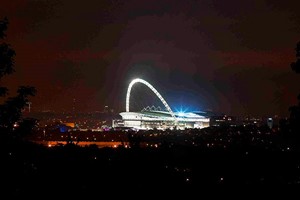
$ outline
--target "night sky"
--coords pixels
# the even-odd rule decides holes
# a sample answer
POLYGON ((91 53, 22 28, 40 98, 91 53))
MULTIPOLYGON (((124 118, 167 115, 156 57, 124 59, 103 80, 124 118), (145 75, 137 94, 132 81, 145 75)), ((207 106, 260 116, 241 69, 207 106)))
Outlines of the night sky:
POLYGON ((275 1, 259 0, 177 1, 173 0, 145 1, 137 0, 115 1, 95 0, 91 1, 57 0, 2 0, 0 4, 0 18, 7 16, 10 22, 6 40, 16 51, 16 73, 3 79, 2 84, 8 86, 13 91, 20 85, 31 85, 37 87, 38 93, 32 100, 32 110, 71 111, 73 98, 76 98, 76 109, 81 112, 103 110, 104 105, 108 105, 118 111, 124 111, 126 90, 129 83, 133 78, 142 78, 150 82, 162 95, 173 109, 183 107, 192 110, 209 110, 235 115, 270 116, 274 115, 287 116, 289 106, 296 104, 296 97, 300 91, 299 76, 291 70, 290 63, 295 61, 295 47, 300 38, 300 1, 296 0, 275 1))

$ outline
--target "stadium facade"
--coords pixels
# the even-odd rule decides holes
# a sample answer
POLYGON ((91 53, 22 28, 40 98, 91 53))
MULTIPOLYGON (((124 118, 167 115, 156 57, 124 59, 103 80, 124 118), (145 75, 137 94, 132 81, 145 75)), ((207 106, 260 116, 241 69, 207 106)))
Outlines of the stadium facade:
POLYGON ((174 129, 197 128, 204 128, 209 126, 210 118, 206 117, 204 112, 185 112, 187 113, 179 112, 173 112, 172 110, 164 99, 160 94, 151 84, 146 81, 142 79, 134 79, 129 85, 127 92, 126 101, 126 112, 121 112, 120 114, 123 120, 114 120, 112 125, 114 128, 119 127, 139 129, 174 129), (149 107, 139 112, 130 112, 129 110, 131 89, 135 83, 141 83, 145 85, 153 91, 163 104, 166 108, 165 111, 149 108, 149 107))

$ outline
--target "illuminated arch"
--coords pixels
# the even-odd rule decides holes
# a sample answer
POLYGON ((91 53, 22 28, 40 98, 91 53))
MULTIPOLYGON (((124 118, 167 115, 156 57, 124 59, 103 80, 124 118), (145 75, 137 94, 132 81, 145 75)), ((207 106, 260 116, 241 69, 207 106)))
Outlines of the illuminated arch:
POLYGON ((131 90, 134 84, 137 83, 141 83, 145 85, 153 91, 163 104, 167 110, 176 121, 176 119, 175 115, 167 103, 157 90, 149 83, 146 81, 142 79, 137 78, 137 79, 132 80, 128 87, 126 98, 126 112, 129 112, 130 96, 131 90))

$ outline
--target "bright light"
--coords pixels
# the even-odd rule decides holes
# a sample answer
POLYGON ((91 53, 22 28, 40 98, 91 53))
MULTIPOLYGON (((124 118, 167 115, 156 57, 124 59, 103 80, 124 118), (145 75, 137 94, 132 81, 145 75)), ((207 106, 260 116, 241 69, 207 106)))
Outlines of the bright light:
POLYGON ((181 106, 180 105, 180 109, 174 109, 176 110, 176 114, 180 117, 183 117, 187 115, 188 114, 190 113, 187 113, 188 109, 189 108, 184 108, 181 106))
POLYGON ((185 113, 183 112, 178 112, 177 115, 181 117, 185 116, 185 113))

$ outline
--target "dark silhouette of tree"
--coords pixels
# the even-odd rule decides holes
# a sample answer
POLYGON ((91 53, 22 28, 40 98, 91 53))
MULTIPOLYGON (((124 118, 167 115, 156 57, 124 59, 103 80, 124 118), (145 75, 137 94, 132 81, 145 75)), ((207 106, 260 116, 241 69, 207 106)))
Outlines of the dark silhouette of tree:
POLYGON ((128 139, 129 145, 131 148, 139 148, 140 146, 141 140, 140 136, 136 135, 138 134, 132 133, 130 130, 127 135, 128 139))
POLYGON ((296 72, 296 73, 300 73, 300 42, 298 42, 296 48, 295 47, 296 53, 296 61, 291 63, 291 66, 292 70, 296 72))
POLYGON ((34 118, 24 118, 20 123, 18 128, 16 129, 19 134, 23 136, 25 136, 31 133, 34 128, 37 128, 37 124, 38 120, 34 118))
POLYGON ((8 26, 8 20, 6 17, 1 21, 0 22, 0 39, 4 39, 2 38, 6 37, 5 32, 7 30, 8 26))
MULTIPOLYGON (((289 109, 290 113, 290 124, 292 133, 298 133, 296 134, 299 138, 300 136, 300 93, 297 98, 298 100, 298 105, 291 106, 289 109)), ((297 60, 295 62, 291 63, 291 66, 292 70, 296 72, 296 73, 300 73, 300 42, 298 42, 296 48, 295 47, 296 53, 296 58, 297 60)))
MULTIPOLYGON (((3 104, 0 105, 0 130, 8 132, 12 131, 14 124, 18 122, 22 123, 22 111, 27 104, 29 96, 34 96, 36 93, 36 88, 29 86, 20 86, 15 97, 9 97, 5 100, 3 104)), ((14 58, 16 54, 9 44, 2 42, 0 45, 0 81, 5 75, 9 75, 15 72, 14 67, 15 61, 14 63, 14 58)), ((6 36, 5 33, 8 27, 8 19, 4 18, 3 20, 0 20, 0 40, 4 40, 6 36)), ((8 93, 8 88, 0 86, 0 97, 4 98, 8 93)))
POLYGON ((285 133, 284 134, 283 136, 287 136, 288 133, 289 135, 289 127, 290 129, 289 124, 289 120, 285 119, 280 119, 279 122, 279 129, 281 133, 285 133))
MULTIPOLYGON (((13 66, 14 62, 15 51, 7 44, 3 42, 3 43, 0 44, 0 79, 5 75, 6 75, 10 74, 14 72, 13 66)), ((6 17, 4 20, 0 21, 0 38, 1 40, 5 38, 6 37, 5 32, 6 31, 8 26, 8 21, 6 17)), ((8 91, 9 90, 5 87, 1 87, 0 85, 0 97, 2 97, 6 95, 8 91)))

